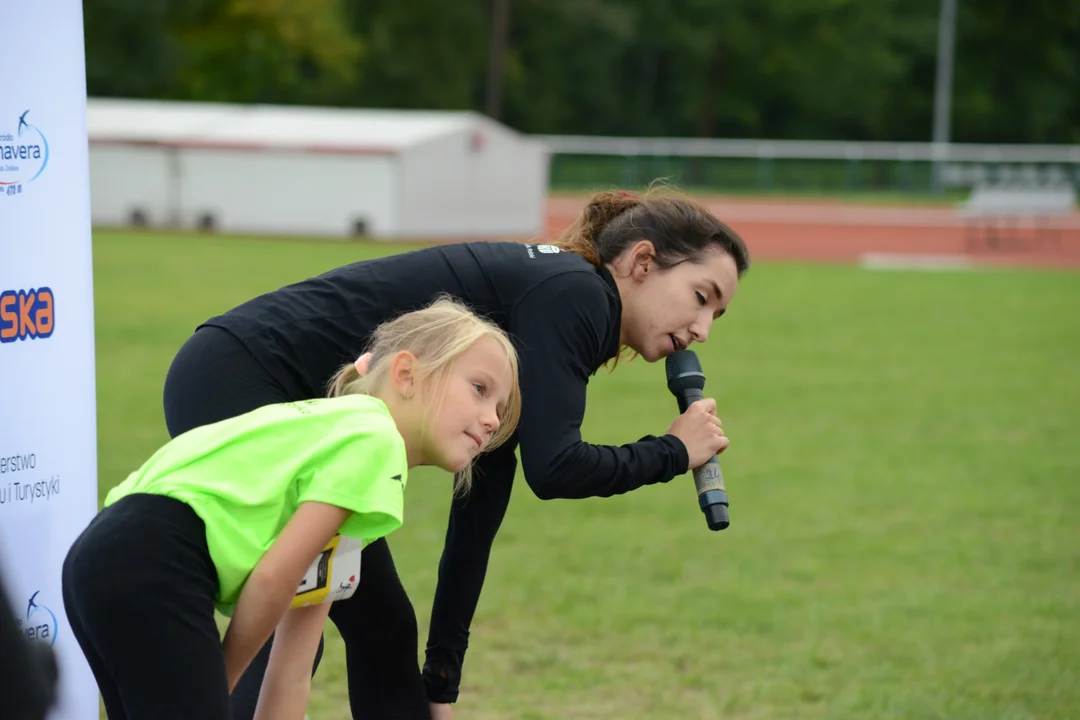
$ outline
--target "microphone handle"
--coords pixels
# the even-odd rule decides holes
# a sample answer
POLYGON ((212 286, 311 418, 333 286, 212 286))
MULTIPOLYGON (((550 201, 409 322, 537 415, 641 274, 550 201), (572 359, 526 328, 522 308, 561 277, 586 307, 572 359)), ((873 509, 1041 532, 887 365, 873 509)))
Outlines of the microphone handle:
MULTIPOLYGON (((699 501, 699 507, 705 515, 709 529, 715 531, 725 529, 730 525, 728 510, 729 503, 718 458, 715 454, 704 464, 692 470, 699 501)), ((690 388, 678 394, 678 402, 681 412, 685 412, 689 405, 704 398, 700 389, 690 388)))

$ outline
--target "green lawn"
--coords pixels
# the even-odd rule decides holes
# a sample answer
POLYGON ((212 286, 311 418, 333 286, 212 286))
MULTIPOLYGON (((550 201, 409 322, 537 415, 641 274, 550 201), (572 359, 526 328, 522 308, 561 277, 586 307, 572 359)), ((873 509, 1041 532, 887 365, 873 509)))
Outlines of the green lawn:
MULTIPOLYGON (((476 618, 457 717, 467 720, 871 718, 877 720, 1045 720, 1075 717, 1080 703, 1080 423, 1080 283, 1076 274, 1028 271, 946 272, 871 272, 845 266, 762 263, 750 272, 729 313, 699 351, 733 446, 723 458, 733 526, 710 534, 698 509, 690 476, 608 500, 539 502, 520 479, 496 546, 476 618)), ((160 402, 162 382, 172 355, 199 321, 256 294, 357 258, 395 250, 389 245, 248 240, 97 232, 94 245, 101 496, 166 440, 160 402)), ((665 431, 676 405, 664 386, 664 367, 638 361, 598 375, 591 387, 586 439, 617 444, 665 431)), ((431 470, 411 477, 405 527, 390 538, 401 573, 419 615, 423 645, 451 488, 447 475, 431 470)), ((311 720, 348 719, 343 652, 331 626, 325 663, 316 680, 311 720)))

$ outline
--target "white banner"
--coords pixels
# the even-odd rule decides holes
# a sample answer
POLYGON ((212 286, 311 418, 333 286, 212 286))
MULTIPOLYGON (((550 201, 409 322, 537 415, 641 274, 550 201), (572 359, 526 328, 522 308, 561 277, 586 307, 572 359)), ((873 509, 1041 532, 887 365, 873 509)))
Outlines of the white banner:
POLYGON ((94 324, 82 3, 78 0, 30 0, 3 3, 4 40, 0 44, 0 311, 0 541, 0 565, 18 623, 28 639, 51 644, 60 666, 61 684, 59 705, 51 717, 75 720, 98 720, 98 691, 92 675, 68 625, 61 593, 61 566, 69 546, 97 510, 94 324))

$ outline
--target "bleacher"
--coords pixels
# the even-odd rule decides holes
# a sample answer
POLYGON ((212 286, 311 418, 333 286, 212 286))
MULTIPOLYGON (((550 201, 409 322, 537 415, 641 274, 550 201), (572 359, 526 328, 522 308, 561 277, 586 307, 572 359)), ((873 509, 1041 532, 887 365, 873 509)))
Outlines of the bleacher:
POLYGON ((957 211, 965 225, 965 241, 968 249, 974 251, 1044 248, 1053 247, 1060 243, 1060 225, 1054 219, 1067 217, 1076 211, 1077 193, 1074 185, 1067 180, 1062 182, 1024 182, 982 183, 974 186, 967 200, 958 206, 957 211))

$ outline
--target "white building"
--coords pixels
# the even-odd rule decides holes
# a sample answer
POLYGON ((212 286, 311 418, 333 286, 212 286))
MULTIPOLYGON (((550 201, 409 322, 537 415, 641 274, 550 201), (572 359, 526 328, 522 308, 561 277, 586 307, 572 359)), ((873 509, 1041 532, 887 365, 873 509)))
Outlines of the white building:
POLYGON ((468 238, 532 236, 543 230, 548 177, 548 155, 544 145, 477 113, 324 108, 94 99, 88 102, 92 219, 96 226, 144 225, 149 227, 198 228, 237 233, 336 236, 365 235, 382 238, 468 238))

